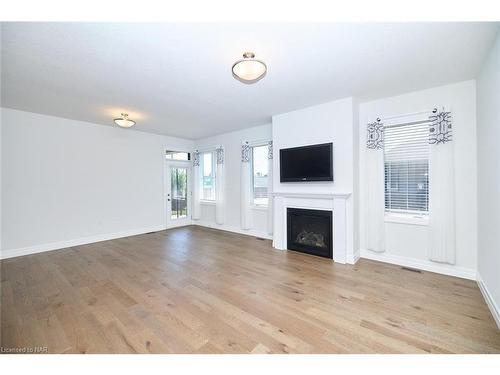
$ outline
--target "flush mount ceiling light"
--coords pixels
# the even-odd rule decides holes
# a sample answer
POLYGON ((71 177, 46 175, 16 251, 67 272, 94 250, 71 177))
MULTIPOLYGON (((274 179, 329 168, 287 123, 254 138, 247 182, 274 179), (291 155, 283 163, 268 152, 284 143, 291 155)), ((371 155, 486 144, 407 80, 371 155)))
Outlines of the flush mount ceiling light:
POLYGON ((255 54, 252 52, 245 52, 242 59, 236 62, 232 67, 233 77, 238 80, 244 83, 249 84, 254 83, 258 81, 264 77, 267 71, 267 67, 264 62, 259 60, 255 59, 255 54))
POLYGON ((128 119, 128 114, 124 113, 121 113, 121 118, 114 119, 115 124, 116 124, 121 127, 125 128, 129 128, 135 125, 135 121, 128 119))

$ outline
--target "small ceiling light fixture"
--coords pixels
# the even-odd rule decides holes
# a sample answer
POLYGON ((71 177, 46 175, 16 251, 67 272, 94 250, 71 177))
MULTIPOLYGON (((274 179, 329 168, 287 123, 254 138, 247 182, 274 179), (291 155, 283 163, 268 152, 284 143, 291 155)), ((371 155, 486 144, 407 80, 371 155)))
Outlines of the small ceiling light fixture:
POLYGON ((135 121, 128 119, 128 114, 124 113, 121 113, 121 118, 114 119, 115 124, 116 124, 121 127, 125 128, 129 128, 136 124, 135 121))
POLYGON ((254 83, 258 81, 264 77, 267 71, 267 67, 265 63, 259 60, 255 59, 255 54, 252 52, 245 52, 242 59, 236 62, 232 67, 233 77, 241 82, 246 84, 250 84, 254 83))

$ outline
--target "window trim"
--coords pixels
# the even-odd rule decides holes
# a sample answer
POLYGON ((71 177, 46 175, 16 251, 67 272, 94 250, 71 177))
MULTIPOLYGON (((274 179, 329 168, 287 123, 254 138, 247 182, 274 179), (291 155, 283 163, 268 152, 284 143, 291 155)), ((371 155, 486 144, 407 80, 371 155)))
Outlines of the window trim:
POLYGON ((407 212, 406 213, 386 212, 384 216, 384 222, 388 223, 405 224, 421 226, 429 226, 429 215, 427 214, 418 216, 407 212))
POLYGON ((213 182, 214 180, 213 187, 214 199, 200 198, 200 203, 207 204, 216 204, 216 186, 217 182, 216 165, 216 153, 215 149, 207 149, 209 150, 200 151, 201 170, 200 177, 200 191, 199 193, 202 198, 203 196, 203 180, 204 174, 203 176, 204 162, 203 155, 208 153, 212 154, 212 163, 213 182))
POLYGON ((215 202, 217 201, 213 200, 200 199, 200 204, 207 205, 214 205, 217 203, 215 202))
POLYGON ((179 151, 169 150, 165 150, 165 159, 169 161, 176 161, 187 162, 191 161, 191 152, 187 151, 179 151), (173 158, 173 157, 173 154, 185 154, 187 155, 187 159, 177 159, 173 158), (170 157, 168 156, 172 156, 172 157, 170 157))
MULTIPOLYGON (((268 201, 268 203, 266 204, 255 204, 254 175, 254 159, 253 155, 254 155, 253 151, 255 147, 262 147, 267 146, 268 142, 269 141, 264 141, 266 142, 258 142, 250 144, 251 150, 250 166, 251 180, 251 187, 252 193, 251 208, 257 210, 267 210, 269 206, 269 196, 267 197, 268 201)), ((268 174, 269 172, 269 158, 268 160, 268 174)))

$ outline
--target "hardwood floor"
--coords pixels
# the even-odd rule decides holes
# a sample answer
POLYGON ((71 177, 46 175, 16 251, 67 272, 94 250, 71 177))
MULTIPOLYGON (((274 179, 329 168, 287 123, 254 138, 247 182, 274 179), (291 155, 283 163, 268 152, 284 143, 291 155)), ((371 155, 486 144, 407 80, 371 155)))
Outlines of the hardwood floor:
POLYGON ((198 227, 186 227, 5 260, 1 261, 1 344, 2 348, 46 347, 49 353, 448 353, 500 353, 500 334, 475 282, 426 272, 412 272, 397 266, 362 259, 355 266, 335 264, 328 260, 290 251, 284 252, 272 249, 270 241, 198 227))

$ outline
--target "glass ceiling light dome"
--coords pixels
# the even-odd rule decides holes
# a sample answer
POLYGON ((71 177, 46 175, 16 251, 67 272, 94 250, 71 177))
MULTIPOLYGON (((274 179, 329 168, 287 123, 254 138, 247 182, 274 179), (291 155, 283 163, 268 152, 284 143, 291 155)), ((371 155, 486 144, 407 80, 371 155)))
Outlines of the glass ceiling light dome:
POLYGON ((236 62, 232 67, 233 77, 241 82, 248 84, 254 83, 258 81, 264 77, 267 71, 267 67, 264 62, 259 60, 255 59, 255 54, 252 52, 245 52, 242 59, 236 62))
POLYGON ((129 128, 136 124, 135 121, 128 119, 128 114, 125 113, 121 113, 121 118, 114 119, 115 124, 116 124, 121 127, 125 128, 129 128))

